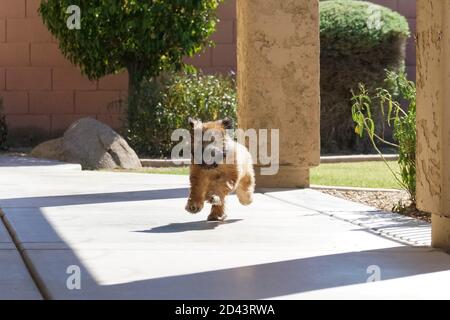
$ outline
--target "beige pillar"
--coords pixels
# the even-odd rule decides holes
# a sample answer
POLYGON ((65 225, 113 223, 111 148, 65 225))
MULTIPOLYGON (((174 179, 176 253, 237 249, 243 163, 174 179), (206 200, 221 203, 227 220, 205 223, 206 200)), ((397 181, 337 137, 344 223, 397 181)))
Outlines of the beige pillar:
POLYGON ((432 214, 432 246, 450 250, 450 1, 436 0, 417 0, 417 7, 417 142, 417 203, 419 208, 432 214))
POLYGON ((319 71, 320 50, 319 31, 319 13, 317 0, 237 0, 238 39, 238 66, 239 126, 244 129, 280 129, 280 144, 279 171, 277 175, 271 176, 260 175, 257 167, 257 187, 309 187, 309 169, 319 164, 320 158, 320 149, 319 122, 320 116, 319 71))

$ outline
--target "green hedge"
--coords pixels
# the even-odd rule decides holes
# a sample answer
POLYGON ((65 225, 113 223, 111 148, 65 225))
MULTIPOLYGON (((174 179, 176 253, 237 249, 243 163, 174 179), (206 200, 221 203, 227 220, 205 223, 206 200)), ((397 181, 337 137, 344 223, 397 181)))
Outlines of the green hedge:
POLYGON ((344 152, 348 150, 366 152, 370 150, 370 143, 355 138, 354 127, 351 116, 351 91, 357 88, 359 83, 365 83, 369 90, 384 86, 383 81, 387 70, 399 72, 404 70, 405 49, 407 40, 410 34, 407 20, 399 14, 387 8, 364 1, 340 0, 330 0, 320 2, 321 78, 321 143, 323 152, 327 153, 344 152))
POLYGON ((141 87, 136 117, 130 122, 126 123, 127 130, 125 134, 131 146, 140 156, 147 156, 166 157, 170 156, 172 148, 176 143, 171 142, 171 135, 174 129, 184 128, 188 129, 188 117, 192 117, 206 121, 228 117, 236 120, 237 99, 236 94, 236 84, 233 76, 217 75, 206 75, 199 72, 193 73, 182 73, 166 74, 155 80, 148 80, 143 82, 141 87))

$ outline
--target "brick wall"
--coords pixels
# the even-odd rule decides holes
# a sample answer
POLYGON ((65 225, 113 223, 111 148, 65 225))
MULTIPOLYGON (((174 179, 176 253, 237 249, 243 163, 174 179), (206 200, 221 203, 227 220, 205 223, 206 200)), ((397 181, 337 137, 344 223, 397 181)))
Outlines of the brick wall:
POLYGON ((397 11, 408 19, 412 35, 408 42, 406 50, 407 55, 406 58, 406 70, 410 79, 415 81, 416 77, 416 49, 414 39, 414 35, 416 31, 416 0, 371 0, 371 2, 379 4, 390 8, 397 11))
MULTIPOLYGON (((236 7, 236 0, 226 0, 219 11, 219 17, 221 21, 218 26, 218 30, 216 34, 213 38, 217 44, 215 48, 206 50, 202 55, 192 60, 194 64, 207 72, 236 72, 236 7)), ((385 6, 399 12, 408 19, 412 33, 415 33, 416 27, 416 0, 371 0, 371 2, 385 6)), ((408 74, 412 80, 415 80, 415 47, 414 38, 413 36, 408 40, 406 64, 408 74)))
POLYGON ((236 0, 225 0, 224 4, 221 4, 218 10, 218 16, 220 20, 217 26, 216 33, 211 37, 215 44, 214 47, 206 49, 202 54, 190 59, 186 59, 186 62, 191 63, 205 72, 210 73, 223 73, 236 72, 237 61, 236 52, 237 29, 236 16, 236 0))
MULTIPOLYGON (((82 76, 78 69, 65 59, 59 51, 56 41, 46 29, 37 13, 37 9, 41 0, 0 0, 0 95, 4 101, 4 107, 11 134, 17 144, 24 145, 35 144, 44 139, 60 135, 70 123, 81 117, 88 116, 94 117, 116 128, 120 127, 120 116, 117 108, 108 107, 113 102, 126 97, 127 79, 126 73, 106 77, 98 81, 92 82, 82 76)), ((213 37, 216 45, 196 57, 185 60, 209 73, 236 71, 236 0, 227 0, 220 6, 218 14, 221 21, 213 37)), ((408 18, 411 27, 415 32, 415 0, 374 0, 373 2, 381 4, 397 10, 408 18)), ((415 47, 412 38, 408 45, 407 71, 415 79, 415 47)))
POLYGON ((82 116, 92 116, 115 127, 119 127, 119 118, 117 109, 107 107, 113 102, 125 96, 127 85, 127 77, 125 73, 118 75, 105 77, 99 81, 93 82, 82 76, 79 70, 62 56, 54 39, 42 23, 36 11, 41 0, 0 0, 0 95, 3 99, 4 110, 11 135, 15 143, 22 145, 34 144, 49 137, 58 136, 71 123, 82 116))

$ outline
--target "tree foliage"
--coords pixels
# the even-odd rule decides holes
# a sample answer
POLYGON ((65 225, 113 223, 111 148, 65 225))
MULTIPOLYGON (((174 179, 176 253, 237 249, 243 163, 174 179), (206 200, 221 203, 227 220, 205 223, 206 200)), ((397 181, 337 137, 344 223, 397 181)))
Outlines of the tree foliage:
POLYGON ((161 71, 174 67, 181 67, 183 56, 191 56, 199 52, 204 45, 208 43, 208 38, 214 31, 217 20, 214 12, 220 0, 150 0, 146 1, 132 0, 45 0, 41 5, 39 10, 44 22, 52 34, 58 39, 60 47, 63 53, 70 61, 79 66, 83 72, 91 79, 97 79, 108 74, 114 73, 126 68, 139 78, 157 76, 161 71), (67 26, 67 20, 70 16, 66 9, 73 4, 81 8, 81 30, 70 30, 67 26))

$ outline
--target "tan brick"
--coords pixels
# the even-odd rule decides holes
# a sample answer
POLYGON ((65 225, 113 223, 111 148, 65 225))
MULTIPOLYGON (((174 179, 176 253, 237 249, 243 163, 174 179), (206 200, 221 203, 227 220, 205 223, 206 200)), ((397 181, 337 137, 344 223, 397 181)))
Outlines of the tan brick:
MULTIPOLYGON (((409 18, 408 21, 410 28, 411 33, 414 34, 416 33, 417 23, 416 19, 414 18, 409 18)), ((413 36, 412 38, 414 38, 413 36)))
POLYGON ((193 57, 187 57, 183 59, 185 63, 194 65, 194 66, 199 68, 206 67, 210 67, 212 64, 212 52, 211 48, 209 48, 199 54, 198 54, 193 57))
POLYGON ((62 134, 71 124, 79 119, 86 117, 96 118, 95 114, 55 114, 51 116, 51 132, 52 136, 57 136, 62 134))
POLYGON ((4 113, 8 115, 9 114, 27 114, 29 109, 28 106, 28 92, 24 91, 4 91, 0 92, 0 96, 3 100, 4 113))
POLYGON ((52 42, 52 36, 45 26, 40 18, 26 18, 22 19, 7 19, 7 42, 52 42))
POLYGON ((74 91, 32 91, 29 93, 30 97, 30 114, 61 114, 74 113, 74 91))
MULTIPOLYGON (((398 5, 397 0, 371 0, 371 2, 384 6, 393 10, 397 10, 398 9, 398 5)), ((412 0, 408 0, 410 1, 412 0)))
POLYGON ((16 18, 25 17, 25 0, 0 0, 0 18, 16 18))
POLYGON ((236 19, 236 0, 225 0, 219 7, 217 11, 218 16, 221 21, 228 20, 232 20, 236 19))
POLYGON ((414 81, 415 83, 416 79, 416 66, 407 66, 406 68, 406 72, 409 80, 414 81))
POLYGON ((211 37, 211 40, 218 44, 223 43, 233 43, 234 41, 234 22, 231 20, 225 20, 218 23, 216 31, 211 37))
POLYGON ((231 66, 224 67, 220 67, 215 66, 207 68, 202 68, 202 71, 206 74, 218 74, 227 75, 236 74, 236 68, 231 66))
POLYGON ((53 68, 53 90, 96 90, 97 86, 97 81, 91 81, 86 77, 82 75, 80 70, 75 67, 69 67, 65 68, 53 68))
POLYGON ((416 64, 416 46, 415 42, 413 38, 410 38, 407 43, 406 50, 406 65, 411 66, 415 66, 416 64))
POLYGON ((64 57, 61 52, 57 44, 53 43, 31 43, 31 66, 44 66, 63 67, 67 67, 72 66, 71 62, 64 57))
POLYGON ((38 9, 42 0, 26 0, 26 16, 29 17, 35 17, 39 16, 38 9))
POLYGON ((230 66, 235 68, 237 64, 236 47, 236 45, 232 44, 218 44, 212 49, 213 51, 213 66, 216 67, 230 66))
POLYGON ((98 85, 99 90, 127 90, 128 86, 128 74, 127 72, 123 72, 115 75, 109 75, 104 77, 99 80, 98 85))
POLYGON ((408 18, 415 18, 416 16, 416 1, 406 0, 398 0, 398 9, 401 14, 408 18))
POLYGON ((6 40, 6 20, 4 19, 0 19, 0 42, 5 42, 6 40))
POLYGON ((75 93, 75 109, 76 113, 92 113, 96 114, 115 113, 120 113, 120 102, 121 98, 120 95, 120 91, 79 91, 75 93))
MULTIPOLYGON (((6 115, 6 119, 8 127, 12 130, 17 129, 23 129, 28 128, 37 129, 44 132, 46 134, 50 134, 50 128, 51 120, 49 115, 6 115)), ((34 132, 31 129, 30 132, 34 132)))
POLYGON ((6 90, 51 90, 51 68, 35 67, 18 67, 16 68, 6 68, 6 90))
POLYGON ((0 68, 0 91, 5 90, 6 86, 6 72, 5 68, 0 68))
POLYGON ((123 128, 124 122, 124 114, 117 114, 114 113, 110 114, 98 114, 97 116, 97 120, 106 124, 112 128, 116 130, 119 130, 123 128))
POLYGON ((7 66, 5 67, 14 66, 27 66, 30 64, 29 43, 0 43, 0 66, 7 66))

